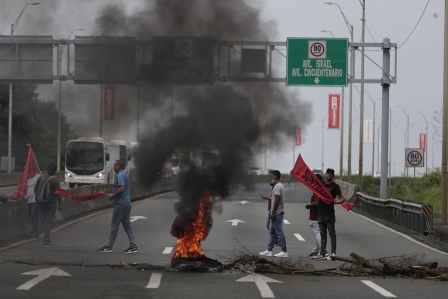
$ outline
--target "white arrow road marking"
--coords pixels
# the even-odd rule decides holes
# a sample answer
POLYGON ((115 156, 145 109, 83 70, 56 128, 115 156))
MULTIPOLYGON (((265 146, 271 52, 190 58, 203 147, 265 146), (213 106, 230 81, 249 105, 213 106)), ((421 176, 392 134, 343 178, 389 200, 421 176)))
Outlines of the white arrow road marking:
POLYGON ((236 219, 232 219, 234 220, 229 220, 224 222, 232 222, 232 226, 236 226, 238 225, 238 221, 239 222, 245 223, 245 221, 240 220, 236 219))
POLYGON ((132 222, 136 221, 140 219, 148 219, 147 217, 141 216, 131 216, 130 218, 130 222, 132 222))
POLYGON ((305 239, 299 234, 294 234, 296 238, 300 241, 305 241, 305 239))
POLYGON ((283 223, 287 224, 291 224, 290 223, 286 218, 285 220, 284 218, 283 223))
POLYGON ((395 295, 389 292, 383 288, 379 286, 373 282, 368 280, 361 280, 361 282, 362 282, 385 297, 396 297, 395 295))
POLYGON ((148 285, 147 284, 146 288, 158 288, 160 286, 162 275, 162 273, 153 273, 150 278, 148 285))
POLYGON ((163 254, 170 254, 173 249, 173 247, 166 247, 162 253, 163 254))
POLYGON ((243 206, 245 204, 249 202, 247 201, 239 201, 243 206))
POLYGON ((50 277, 51 276, 71 276, 71 275, 55 267, 51 267, 51 268, 42 269, 34 271, 23 273, 21 274, 24 275, 38 275, 38 276, 21 285, 16 289, 21 290, 28 290, 40 282, 50 277))
POLYGON ((275 297, 272 291, 269 287, 267 283, 269 282, 278 283, 283 283, 283 282, 272 279, 268 277, 256 274, 251 274, 249 275, 244 277, 237 280, 235 281, 240 282, 255 282, 255 283, 259 290, 261 294, 262 298, 275 298, 275 297))

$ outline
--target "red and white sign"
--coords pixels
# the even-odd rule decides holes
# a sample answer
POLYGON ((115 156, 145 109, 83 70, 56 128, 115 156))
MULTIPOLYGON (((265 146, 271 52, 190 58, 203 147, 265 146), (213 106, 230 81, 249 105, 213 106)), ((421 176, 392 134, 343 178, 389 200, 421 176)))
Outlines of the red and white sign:
POLYGON ((295 128, 295 144, 296 146, 300 146, 301 144, 301 129, 299 128, 295 128))
POLYGON ((420 134, 419 138, 419 142, 420 146, 419 147, 423 149, 426 153, 427 149, 426 144, 427 144, 426 139, 426 134, 420 134))
POLYGON ((340 94, 329 94, 328 111, 328 128, 331 129, 339 129, 340 127, 340 94))
POLYGON ((111 86, 105 86, 104 89, 104 119, 107 120, 113 120, 114 118, 115 91, 115 87, 111 86))

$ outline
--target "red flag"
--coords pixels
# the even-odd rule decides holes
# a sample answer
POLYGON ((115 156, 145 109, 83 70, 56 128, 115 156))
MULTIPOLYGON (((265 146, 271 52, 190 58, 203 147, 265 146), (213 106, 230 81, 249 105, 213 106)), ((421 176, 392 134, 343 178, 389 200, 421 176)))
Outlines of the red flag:
POLYGON ((71 194, 62 189, 57 189, 54 194, 58 195, 62 195, 75 200, 78 201, 87 201, 95 199, 104 195, 106 194, 102 191, 99 192, 91 195, 81 196, 71 194))
POLYGON ((327 204, 334 202, 334 199, 327 189, 324 185, 322 181, 315 176, 315 175, 309 168, 302 159, 301 154, 299 154, 298 158, 294 167, 290 174, 296 178, 304 185, 314 193, 327 204))
POLYGON ((17 187, 17 191, 10 197, 13 199, 17 199, 18 197, 25 198, 26 194, 26 187, 27 181, 28 179, 33 177, 37 174, 40 173, 40 170, 32 149, 31 145, 29 145, 29 149, 28 156, 24 171, 22 175, 21 179, 17 187))
POLYGON ((352 210, 354 208, 354 204, 352 203, 344 202, 339 205, 341 206, 348 211, 352 210))

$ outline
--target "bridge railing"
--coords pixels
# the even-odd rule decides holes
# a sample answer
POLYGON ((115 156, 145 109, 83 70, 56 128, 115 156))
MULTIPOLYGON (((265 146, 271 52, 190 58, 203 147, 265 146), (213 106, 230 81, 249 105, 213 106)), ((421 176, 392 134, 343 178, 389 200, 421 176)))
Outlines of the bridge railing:
POLYGON ((419 203, 404 199, 397 198, 383 199, 372 197, 360 192, 356 192, 356 209, 370 216, 384 220, 427 236, 433 231, 433 221, 434 217, 433 212, 433 206, 427 204, 419 203))

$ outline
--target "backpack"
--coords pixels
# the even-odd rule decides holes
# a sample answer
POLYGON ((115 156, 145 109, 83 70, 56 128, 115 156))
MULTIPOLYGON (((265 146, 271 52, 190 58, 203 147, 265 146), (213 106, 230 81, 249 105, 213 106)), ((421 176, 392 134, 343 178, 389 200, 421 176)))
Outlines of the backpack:
POLYGON ((50 186, 50 180, 56 176, 51 176, 47 178, 46 177, 42 177, 42 179, 39 185, 35 194, 35 200, 38 205, 42 205, 46 203, 51 202, 53 198, 53 194, 51 193, 50 186))

